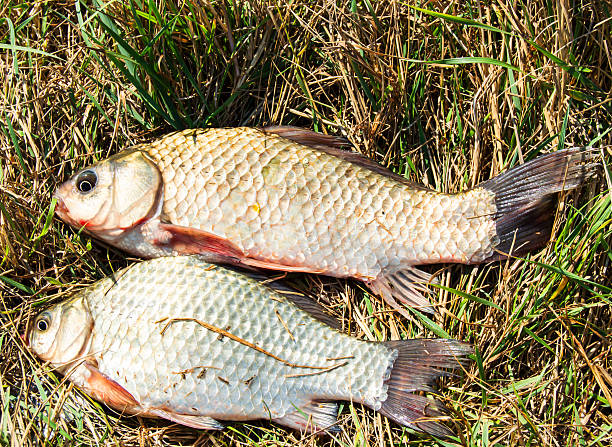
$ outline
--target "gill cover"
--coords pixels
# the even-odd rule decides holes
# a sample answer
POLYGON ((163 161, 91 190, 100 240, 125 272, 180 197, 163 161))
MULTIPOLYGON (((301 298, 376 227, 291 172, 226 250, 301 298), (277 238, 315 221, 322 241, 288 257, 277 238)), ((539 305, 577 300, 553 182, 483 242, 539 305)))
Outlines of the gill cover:
POLYGON ((33 352, 43 360, 49 362, 63 372, 74 362, 87 355, 93 326, 93 321, 91 315, 83 298, 76 298, 70 301, 59 304, 38 314, 28 330, 27 341, 33 352))
POLYGON ((56 211, 62 220, 77 228, 83 227, 100 238, 110 240, 120 236, 125 231, 130 229, 154 216, 159 211, 163 190, 162 176, 154 162, 144 153, 135 147, 121 152, 99 163, 81 171, 59 187, 55 193, 58 202, 56 211))

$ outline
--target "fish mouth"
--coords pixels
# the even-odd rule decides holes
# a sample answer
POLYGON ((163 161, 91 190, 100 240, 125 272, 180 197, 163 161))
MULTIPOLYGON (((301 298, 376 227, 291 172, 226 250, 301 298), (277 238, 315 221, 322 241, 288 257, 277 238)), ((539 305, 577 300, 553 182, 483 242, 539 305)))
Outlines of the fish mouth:
POLYGON ((67 217, 68 217, 68 208, 63 200, 59 195, 55 194, 54 195, 55 200, 56 198, 55 212, 59 217, 63 219, 67 217))
POLYGON ((19 334, 19 336, 22 340, 24 344, 27 348, 30 348, 29 341, 28 333, 28 329, 26 328, 25 332, 21 334, 19 334))

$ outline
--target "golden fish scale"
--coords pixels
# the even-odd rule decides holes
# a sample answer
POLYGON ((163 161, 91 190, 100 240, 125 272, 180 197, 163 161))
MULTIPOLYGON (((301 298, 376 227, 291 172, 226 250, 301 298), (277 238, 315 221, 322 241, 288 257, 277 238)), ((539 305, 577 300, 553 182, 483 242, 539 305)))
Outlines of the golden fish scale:
POLYGON ((385 176, 312 148, 251 128, 227 128, 177 132, 141 148, 157 161, 164 180, 164 196, 163 219, 175 224, 197 228, 227 238, 238 246, 249 256, 282 264, 309 267, 337 276, 374 278, 386 267, 444 261, 478 262, 491 255, 496 225, 491 217, 496 211, 493 195, 484 189, 476 189, 454 195, 416 189, 385 176))
POLYGON ((166 257, 140 263, 126 269, 115 285, 109 277, 83 293, 94 321, 91 351, 96 358, 100 371, 129 391, 144 408, 167 407, 178 413, 202 415, 224 419, 280 418, 316 398, 326 400, 351 400, 365 403, 377 409, 387 396, 387 385, 383 384, 397 355, 395 351, 379 344, 357 340, 334 330, 300 310, 281 295, 249 278, 232 271, 214 267, 193 257, 166 257), (225 330, 285 360, 299 365, 322 366, 344 365, 332 370, 311 375, 315 370, 288 366, 267 355, 207 329, 192 321, 172 323, 163 334, 166 318, 194 318, 225 330))

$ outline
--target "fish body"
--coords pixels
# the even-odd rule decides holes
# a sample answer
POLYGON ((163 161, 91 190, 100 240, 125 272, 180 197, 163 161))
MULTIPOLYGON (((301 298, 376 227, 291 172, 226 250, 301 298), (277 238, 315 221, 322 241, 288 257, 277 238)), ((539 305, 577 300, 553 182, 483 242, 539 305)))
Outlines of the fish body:
POLYGON ((411 340, 375 343, 359 340, 339 332, 318 319, 316 307, 308 313, 294 303, 300 296, 283 294, 245 275, 206 263, 196 256, 159 258, 134 265, 81 291, 69 300, 39 314, 27 336, 28 343, 37 354, 92 396, 121 411, 144 416, 161 417, 197 428, 220 429, 222 420, 268 419, 298 429, 334 429, 338 400, 360 402, 407 426, 441 435, 448 434, 448 429, 435 420, 440 414, 440 403, 413 392, 431 390, 434 379, 445 374, 444 368, 457 368, 470 347, 454 340, 411 340))
POLYGON ((208 260, 278 270, 311 272, 363 280, 395 306, 397 301, 428 309, 429 302, 419 293, 430 278, 416 269, 415 265, 444 262, 477 263, 502 258, 507 252, 522 253, 545 243, 551 227, 551 202, 541 199, 560 191, 575 188, 594 172, 591 154, 574 150, 561 151, 535 160, 460 194, 443 194, 409 182, 356 153, 343 150, 339 139, 299 129, 283 127, 262 129, 234 128, 189 130, 170 134, 152 143, 133 147, 78 173, 56 191, 58 215, 67 222, 133 254, 145 257, 198 253, 208 260), (93 188, 80 191, 82 179, 93 188), (96 179, 97 184, 86 180, 88 176, 96 179))

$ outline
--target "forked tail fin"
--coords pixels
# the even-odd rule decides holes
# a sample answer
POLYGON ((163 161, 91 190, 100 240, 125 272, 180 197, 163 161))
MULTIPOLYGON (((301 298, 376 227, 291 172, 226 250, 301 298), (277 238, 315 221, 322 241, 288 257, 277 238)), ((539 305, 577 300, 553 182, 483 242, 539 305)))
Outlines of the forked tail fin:
POLYGON ((552 228, 557 200, 556 193, 578 188, 590 178, 595 176, 600 165, 593 162, 597 154, 594 149, 571 148, 544 155, 514 168, 478 185, 477 188, 484 188, 494 194, 497 211, 495 218, 497 235, 499 242, 494 248, 496 253, 482 261, 484 262, 506 258, 508 254, 520 255, 545 245, 549 239, 552 228))
POLYGON ((383 342, 390 349, 397 350, 397 356, 389 376, 385 383, 388 387, 387 392, 387 397, 378 411, 382 414, 402 425, 440 437, 451 436, 453 432, 441 422, 446 419, 444 408, 440 401, 416 393, 433 391, 436 379, 450 375, 452 370, 458 368, 467 361, 466 356, 474 352, 469 345, 455 340, 439 339, 414 339, 383 342))

